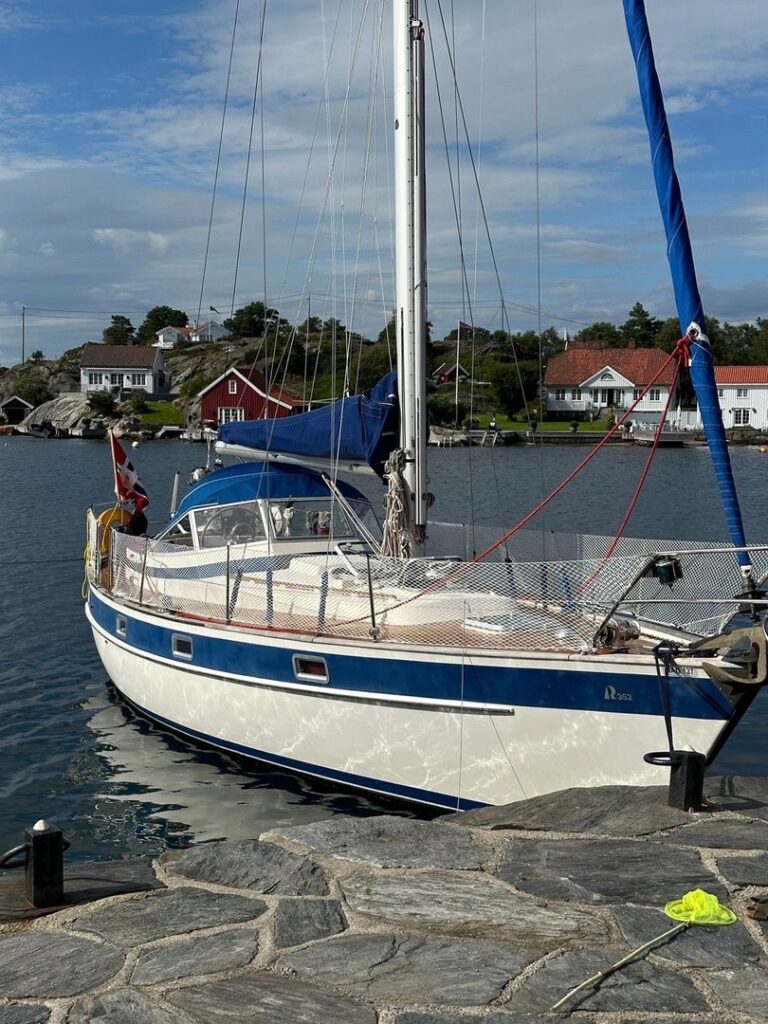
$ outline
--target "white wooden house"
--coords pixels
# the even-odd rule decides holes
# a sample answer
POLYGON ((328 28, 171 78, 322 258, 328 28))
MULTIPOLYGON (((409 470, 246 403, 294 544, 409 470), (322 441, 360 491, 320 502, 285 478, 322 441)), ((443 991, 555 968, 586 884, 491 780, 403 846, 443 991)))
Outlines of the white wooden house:
POLYGON ((733 366, 715 366, 714 370, 719 402, 725 429, 748 426, 763 431, 768 429, 768 365, 737 365, 733 366))
POLYGON ((209 320, 201 323, 182 327, 167 326, 156 332, 157 340, 152 346, 165 350, 173 348, 181 339, 195 343, 200 342, 212 342, 217 341, 228 336, 228 332, 222 325, 217 322, 209 320))
MULTIPOLYGON (((641 395, 646 386, 654 382, 633 412, 633 419, 656 421, 667 405, 675 371, 671 364, 659 375, 660 370, 668 358, 668 354, 657 348, 608 348, 599 343, 571 343, 566 350, 550 358, 544 378, 544 387, 547 412, 597 415, 606 410, 620 413, 628 409, 641 395)), ((670 405, 671 410, 676 407, 677 395, 673 393, 670 405)))
POLYGON ((166 394, 170 389, 171 377, 166 368, 162 352, 154 346, 113 346, 96 343, 86 343, 80 361, 80 392, 85 393, 96 391, 111 391, 115 393, 126 391, 144 391, 148 394, 166 394))

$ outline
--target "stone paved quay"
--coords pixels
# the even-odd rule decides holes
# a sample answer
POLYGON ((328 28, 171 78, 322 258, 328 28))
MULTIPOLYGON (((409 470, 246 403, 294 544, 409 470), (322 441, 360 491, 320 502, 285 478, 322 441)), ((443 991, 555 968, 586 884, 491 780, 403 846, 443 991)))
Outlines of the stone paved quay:
POLYGON ((67 881, 73 905, 49 914, 0 924, 0 1024, 228 1024, 253 1021, 268 1024, 527 1024, 554 1019, 548 1008, 579 983, 672 925, 661 911, 665 903, 698 886, 714 893, 738 913, 739 922, 727 927, 692 927, 573 999, 567 1011, 582 1024, 671 1024, 675 1022, 766 1022, 768 1018, 768 925, 745 916, 747 899, 768 893, 768 779, 719 777, 707 780, 708 810, 695 815, 666 807, 666 789, 581 789, 431 821, 395 817, 337 818, 267 833, 258 840, 209 843, 163 856, 144 880, 128 862, 120 862, 124 886, 134 891, 108 896, 95 868, 67 881))

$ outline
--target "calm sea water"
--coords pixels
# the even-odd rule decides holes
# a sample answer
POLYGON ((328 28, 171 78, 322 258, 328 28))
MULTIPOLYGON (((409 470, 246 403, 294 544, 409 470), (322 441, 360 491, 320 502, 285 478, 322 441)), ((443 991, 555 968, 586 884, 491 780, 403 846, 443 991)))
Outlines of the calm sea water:
MULTIPOLYGON (((112 486, 110 454, 105 442, 0 437, 0 842, 0 852, 20 842, 21 830, 43 816, 59 824, 72 842, 71 859, 146 853, 220 837, 253 837, 271 826, 317 820, 338 813, 410 812, 392 803, 369 799, 199 749, 145 722, 122 704, 110 688, 84 619, 81 596, 85 509, 93 501, 109 501, 112 486)), ((478 523, 513 524, 588 451, 583 447, 438 450, 430 453, 431 488, 436 495, 435 517, 447 521, 465 521, 472 502, 478 523)), ((662 538, 723 539, 725 530, 707 450, 661 450, 628 533, 662 538)), ((610 533, 620 520, 648 452, 624 447, 607 450, 547 511, 546 529, 610 533)), ((181 469, 182 489, 191 469, 205 460, 203 446, 154 441, 130 453, 151 498, 152 528, 159 528, 168 513, 174 470, 181 469)), ((735 449, 732 454, 750 541, 768 541, 768 456, 753 449, 735 449)), ((761 695, 714 770, 757 775, 768 774, 764 737, 768 728, 768 694, 761 695)), ((383 488, 374 481, 362 486, 377 502, 383 488)))

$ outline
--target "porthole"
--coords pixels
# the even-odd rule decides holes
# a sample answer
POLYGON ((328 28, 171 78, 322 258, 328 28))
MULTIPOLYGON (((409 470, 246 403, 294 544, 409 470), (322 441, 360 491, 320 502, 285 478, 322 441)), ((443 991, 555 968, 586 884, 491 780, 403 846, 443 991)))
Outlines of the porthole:
POLYGON ((127 621, 125 617, 121 616, 117 616, 116 621, 116 632, 118 636, 125 637, 127 633, 127 621))
POLYGON ((174 656, 180 658, 191 660, 193 653, 193 645, 192 638, 188 636, 178 635, 173 635, 172 642, 172 647, 174 656))
POLYGON ((297 680, 323 684, 327 684, 329 681, 328 669, 325 660, 321 658, 295 654, 293 660, 294 675, 297 680))

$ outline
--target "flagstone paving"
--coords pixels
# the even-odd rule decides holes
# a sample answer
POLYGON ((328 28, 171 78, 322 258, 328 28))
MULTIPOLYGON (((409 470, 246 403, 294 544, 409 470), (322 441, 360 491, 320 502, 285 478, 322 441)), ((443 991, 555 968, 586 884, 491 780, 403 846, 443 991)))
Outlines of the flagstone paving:
POLYGON ((559 1019, 549 1009, 575 986, 672 927, 663 904, 698 886, 716 894, 739 915, 736 925, 685 930, 572 997, 561 1012, 593 1024, 682 1024, 686 1022, 765 1024, 768 1019, 768 925, 745 916, 747 900, 768 893, 768 779, 707 779, 708 810, 685 814, 666 808, 664 789, 611 787, 572 791, 428 822, 387 816, 358 819, 340 817, 309 825, 276 829, 258 839, 210 843, 165 855, 153 867, 153 888, 126 883, 126 892, 33 917, 22 912, 0 927, 0 1024, 294 1024, 531 1024, 559 1019))

